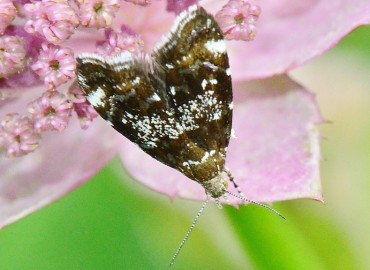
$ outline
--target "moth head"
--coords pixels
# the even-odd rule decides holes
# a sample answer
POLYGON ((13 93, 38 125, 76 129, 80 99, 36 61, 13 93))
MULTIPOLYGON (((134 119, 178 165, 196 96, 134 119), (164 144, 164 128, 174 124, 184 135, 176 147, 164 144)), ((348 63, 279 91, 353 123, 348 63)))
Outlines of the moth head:
POLYGON ((209 195, 214 198, 218 198, 225 194, 228 186, 228 182, 223 178, 221 174, 219 174, 219 175, 210 180, 203 182, 202 181, 202 185, 205 189, 207 195, 209 195))

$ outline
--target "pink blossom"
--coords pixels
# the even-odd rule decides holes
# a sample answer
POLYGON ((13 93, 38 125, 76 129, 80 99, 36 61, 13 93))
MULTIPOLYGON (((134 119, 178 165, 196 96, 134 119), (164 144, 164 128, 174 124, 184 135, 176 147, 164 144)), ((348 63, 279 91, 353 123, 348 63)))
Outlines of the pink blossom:
POLYGON ((30 33, 38 33, 44 37, 49 42, 55 44, 60 44, 69 38, 74 32, 75 28, 79 23, 78 17, 74 9, 72 8, 67 0, 44 0, 40 1, 33 1, 32 3, 24 5, 25 10, 30 14, 32 19, 26 22, 25 26, 25 30, 30 33))
POLYGON ((216 14, 216 18, 224 34, 226 39, 242 40, 249 41, 254 39, 256 34, 256 26, 255 24, 261 12, 261 8, 259 6, 253 5, 247 0, 231 0, 216 14))
POLYGON ((0 36, 0 78, 6 78, 10 76, 21 71, 25 68, 26 54, 22 38, 14 36, 0 36))
POLYGON ((81 24, 86 27, 102 28, 111 25, 114 17, 120 6, 118 0, 109 0, 105 1, 97 0, 78 0, 80 7, 79 6, 81 24))
POLYGON ((142 52, 144 43, 140 36, 136 33, 127 27, 123 25, 120 32, 116 32, 109 28, 108 27, 105 31, 106 42, 97 42, 97 48, 96 53, 103 55, 114 55, 124 51, 128 51, 134 54, 138 54, 142 52))
POLYGON ((98 114, 95 110, 89 103, 86 98, 86 97, 82 92, 77 83, 74 83, 69 89, 69 94, 68 92, 69 99, 72 103, 73 105, 73 109, 76 113, 80 121, 81 129, 85 129, 89 128, 94 118, 95 118, 99 115, 98 114))
POLYGON ((0 34, 3 34, 7 26, 13 21, 16 16, 17 12, 16 8, 11 0, 5 0, 0 2, 0 34))
POLYGON ((32 120, 30 118, 21 116, 18 114, 8 114, 5 118, 1 123, 0 130, 0 147, 6 149, 6 155, 9 157, 19 157, 34 151, 38 147, 40 138, 39 134, 35 132, 32 120))
POLYGON ((66 82, 75 77, 75 61, 72 49, 66 48, 62 48, 56 45, 43 43, 41 46, 40 54, 36 62, 31 66, 32 70, 36 73, 43 79, 45 83, 48 88, 54 88, 66 82))
MULTIPOLYGON (((39 48, 41 57, 44 49, 39 42, 41 38, 61 46, 57 51, 69 47, 74 55, 98 50, 97 44, 102 47, 101 53, 109 54, 120 50, 141 49, 132 33, 117 30, 124 24, 138 33, 144 42, 144 49, 149 53, 169 30, 175 19, 173 12, 166 12, 165 1, 154 1, 146 7, 139 7, 123 0, 119 11, 114 1, 104 1, 97 11, 92 8, 98 1, 79 1, 78 7, 71 4, 75 1, 33 1, 30 5, 18 0, 19 11, 26 7, 21 17, 14 20, 18 25, 11 24, 5 34, 23 38, 26 53, 25 70, 3 80, 1 92, 2 102, 0 112, 4 123, 9 122, 5 116, 10 113, 19 113, 16 118, 32 124, 32 135, 37 130, 42 140, 39 148, 30 155, 23 156, 21 164, 17 158, 0 161, 0 171, 18 170, 16 174, 9 174, 7 181, 0 181, 0 197, 4 197, 9 183, 13 185, 12 203, 3 202, 0 214, 0 228, 61 197, 86 181, 118 153, 128 171, 138 180, 154 190, 172 197, 203 199, 204 191, 197 183, 190 181, 178 172, 154 160, 130 143, 93 112, 84 98, 73 87, 73 76, 59 67, 58 71, 69 81, 60 85, 50 78, 51 86, 34 80, 29 84, 30 74, 35 74, 29 67, 39 61, 45 77, 50 69, 46 68, 48 61, 57 55, 48 46, 45 61, 38 60, 39 48), (106 41, 102 43, 103 33, 91 27, 104 27, 110 24, 112 30, 106 30, 106 41), (25 180, 33 182, 33 190, 25 195, 24 189, 28 186, 25 180), (18 27, 24 27, 34 39, 25 38, 18 27), (81 27, 79 19, 90 28, 81 27), (86 6, 86 13, 82 12, 82 6, 86 6), (25 109, 32 100, 29 111, 25 109), (82 17, 76 18, 76 10, 82 17), (30 20, 23 24, 28 15, 30 20), (15 29, 12 33, 8 33, 9 29, 15 29), (35 159, 44 162, 35 163, 35 159), (115 17, 116 11, 121 15, 115 17)), ((237 138, 231 141, 226 164, 231 170, 246 196, 257 201, 274 201, 305 197, 321 199, 319 175, 319 136, 316 124, 322 120, 312 94, 284 74, 324 52, 357 26, 370 22, 370 4, 368 0, 357 0, 355 6, 352 0, 302 1, 285 1, 265 0, 261 5, 262 15, 257 24, 258 34, 253 42, 227 42, 226 46, 228 51, 234 86, 234 127, 237 138)), ((208 0, 200 2, 215 15, 225 2, 208 0)), ((168 8, 178 13, 192 1, 168 1, 168 8)), ((7 149, 8 135, 14 139, 14 127, 5 134, 2 126, 1 137, 1 146, 7 149)))
POLYGON ((71 115, 72 109, 72 105, 70 101, 66 97, 66 96, 56 91, 47 91, 39 98, 31 103, 29 107, 29 111, 35 124, 34 125, 35 131, 40 132, 50 130, 55 130, 60 131, 64 130, 67 126, 71 115))
POLYGON ((167 3, 167 10, 176 14, 178 14, 182 11, 186 9, 190 6, 195 4, 199 1, 197 0, 168 0, 167 3))

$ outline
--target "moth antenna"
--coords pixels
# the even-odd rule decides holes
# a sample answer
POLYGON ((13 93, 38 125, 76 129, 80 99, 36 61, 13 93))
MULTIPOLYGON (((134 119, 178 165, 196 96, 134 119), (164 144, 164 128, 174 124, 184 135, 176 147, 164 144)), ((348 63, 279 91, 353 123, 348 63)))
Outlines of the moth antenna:
POLYGON ((202 213, 209 201, 210 197, 208 194, 207 197, 205 201, 195 217, 191 225, 184 238, 180 244, 173 257, 170 262, 169 267, 171 267, 174 263, 179 254, 183 247, 185 243, 189 237, 197 222, 202 213))
POLYGON ((254 201, 248 199, 237 194, 231 193, 233 192, 225 191, 229 194, 235 197, 240 199, 245 202, 250 203, 255 205, 260 206, 269 210, 275 214, 279 216, 283 219, 286 220, 286 218, 280 213, 276 210, 272 208, 267 205, 254 201))
POLYGON ((235 194, 231 192, 227 191, 226 192, 231 195, 242 200, 242 201, 253 204, 259 206, 260 206, 269 210, 275 214, 286 220, 286 218, 280 213, 276 210, 272 208, 267 205, 257 202, 254 201, 246 198, 240 188, 236 183, 233 176, 228 168, 223 169, 228 176, 231 183, 232 183, 239 194, 235 194))

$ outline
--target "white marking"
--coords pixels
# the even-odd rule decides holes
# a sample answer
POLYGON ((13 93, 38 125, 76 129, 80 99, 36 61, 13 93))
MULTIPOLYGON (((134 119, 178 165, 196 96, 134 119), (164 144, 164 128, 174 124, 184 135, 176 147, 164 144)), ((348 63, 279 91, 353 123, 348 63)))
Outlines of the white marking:
POLYGON ((96 54, 90 53, 83 53, 78 56, 81 60, 83 65, 84 64, 86 63, 99 64, 100 66, 101 62, 105 62, 105 61, 104 57, 101 56, 96 54))
POLYGON ((203 64, 208 67, 212 69, 214 71, 215 71, 219 68, 217 66, 212 63, 208 62, 209 61, 204 61, 203 64))
POLYGON ((173 96, 177 95, 176 94, 176 90, 174 86, 170 86, 170 91, 173 96))
POLYGON ((139 140, 139 144, 147 148, 152 148, 157 146, 155 142, 161 138, 166 137, 170 139, 178 139, 180 135, 184 132, 182 128, 173 117, 169 117, 163 118, 156 114, 148 116, 135 116, 135 121, 128 121, 134 130, 137 130, 139 140))
POLYGON ((157 144, 154 142, 150 141, 146 143, 146 146, 149 148, 153 148, 157 147, 157 144))
POLYGON ((221 118, 222 114, 223 113, 219 110, 217 110, 213 115, 212 120, 217 120, 221 118))
POLYGON ((202 84, 201 84, 203 89, 205 89, 207 84, 207 80, 203 79, 202 84))
POLYGON ((106 58, 105 62, 110 65, 115 66, 122 66, 124 62, 125 63, 129 63, 134 61, 134 55, 127 51, 125 51, 121 53, 112 57, 108 58, 106 58))
POLYGON ((220 39, 221 40, 210 40, 205 43, 205 47, 211 52, 215 54, 219 54, 227 52, 226 51, 226 46, 224 40, 220 39))
POLYGON ((204 163, 209 157, 210 156, 208 152, 205 152, 205 153, 201 160, 201 163, 204 163))
POLYGON ((230 110, 233 110, 233 105, 234 107, 233 102, 231 102, 231 104, 230 102, 228 106, 230 110))
POLYGON ((175 67, 171 64, 167 64, 169 63, 165 64, 168 69, 172 69, 175 67))
MULTIPOLYGON (((198 166, 205 162, 206 162, 206 160, 215 155, 216 151, 214 150, 212 150, 208 152, 205 152, 204 156, 202 157, 200 161, 192 160, 190 160, 183 162, 183 166, 185 166, 190 169, 191 166, 198 166)), ((213 161, 217 162, 217 161, 214 157, 213 161)), ((188 144, 187 146, 189 146, 188 144)))
POLYGON ((227 68, 226 71, 226 75, 230 76, 231 75, 231 71, 230 68, 227 68))
POLYGON ((150 101, 161 101, 160 97, 155 93, 147 99, 150 101))
POLYGON ((213 85, 215 85, 219 82, 215 79, 210 79, 209 82, 213 85))
POLYGON ((133 79, 132 81, 132 84, 136 85, 140 83, 141 78, 139 76, 135 77, 134 81, 133 79))
POLYGON ((104 106, 105 102, 104 103, 104 98, 106 98, 106 96, 103 89, 99 87, 95 90, 97 91, 92 91, 88 94, 87 98, 91 104, 95 107, 97 107, 104 106))

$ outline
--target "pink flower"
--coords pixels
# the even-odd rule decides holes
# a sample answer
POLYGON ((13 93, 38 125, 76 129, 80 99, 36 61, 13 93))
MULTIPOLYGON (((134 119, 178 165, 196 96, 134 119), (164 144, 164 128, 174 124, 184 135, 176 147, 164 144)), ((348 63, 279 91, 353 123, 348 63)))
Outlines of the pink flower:
POLYGON ((231 0, 216 14, 216 18, 224 34, 226 39, 242 40, 249 41, 254 39, 256 34, 256 26, 255 24, 261 12, 261 8, 259 6, 253 5, 247 0, 231 0))
POLYGON ((58 86, 70 80, 75 77, 75 61, 72 49, 67 48, 63 48, 56 46, 52 44, 47 44, 45 43, 41 45, 40 53, 36 62, 30 68, 43 79, 45 83, 48 88, 53 88, 58 86))
POLYGON ((167 3, 167 10, 176 14, 178 14, 182 11, 187 9, 188 7, 197 3, 199 1, 197 0, 168 0, 167 3))
POLYGON ((2 0, 4 1, 0 2, 0 34, 3 34, 6 28, 13 20, 16 17, 17 11, 12 1, 10 0, 2 0))
POLYGON ((96 0, 78 0, 79 4, 80 16, 81 24, 86 27, 91 27, 100 28, 105 27, 111 25, 114 17, 120 6, 118 0, 110 0, 106 1, 96 0))
POLYGON ((80 121, 81 129, 85 129, 89 128, 92 122, 98 115, 96 111, 93 108, 88 102, 85 95, 82 92, 77 83, 74 83, 69 89, 69 94, 68 92, 69 99, 72 103, 73 105, 73 109, 76 113, 80 121))
POLYGON ((75 28, 79 22, 78 16, 67 0, 43 0, 41 1, 34 1, 30 4, 25 4, 24 7, 26 11, 30 14, 32 19, 26 22, 25 26, 25 30, 30 33, 38 33, 44 37, 49 42, 55 44, 60 44, 69 38, 74 32, 75 28))
POLYGON ((106 41, 97 43, 97 48, 96 53, 103 55, 114 55, 124 51, 128 51, 134 54, 138 54, 142 52, 144 43, 140 36, 136 33, 127 27, 123 25, 120 32, 116 32, 109 28, 106 29, 105 32, 106 41))
POLYGON ((67 127, 72 110, 72 105, 70 101, 62 94, 55 91, 47 91, 39 98, 31 103, 29 110, 30 113, 34 122, 34 126, 35 130, 39 133, 43 131, 52 130, 62 131, 67 127))
MULTIPOLYGON (((172 197, 181 197, 200 200, 204 198, 204 189, 178 172, 152 159, 115 131, 88 106, 84 97, 75 89, 72 71, 72 55, 99 50, 100 53, 111 54, 121 50, 141 50, 141 37, 144 42, 144 49, 149 53, 169 30, 175 18, 172 13, 167 12, 164 1, 156 1, 145 7, 139 7, 125 1, 120 2, 120 11, 116 1, 79 1, 77 6, 72 5, 73 1, 43 1, 21 4, 27 11, 14 20, 38 41, 42 38, 61 47, 47 45, 39 46, 40 42, 32 42, 18 31, 12 31, 13 36, 24 41, 26 68, 3 80, 1 92, 2 103, 0 109, 2 117, 1 144, 3 154, 13 156, 23 155, 21 164, 18 158, 8 159, 0 162, 0 171, 17 170, 17 174, 10 174, 6 182, 0 182, 0 198, 10 182, 14 191, 12 202, 3 201, 0 213, 0 228, 24 215, 54 201, 86 181, 118 153, 128 171, 139 181, 157 191, 172 197), (49 76, 47 85, 33 81, 29 84, 32 64, 43 79, 49 76), (32 191, 24 194, 25 179, 34 183, 32 191), (106 30, 106 40, 102 42, 103 32, 92 29, 108 26, 113 30, 106 30), (127 24, 135 33, 116 30, 127 24), (19 140, 28 131, 32 140, 19 140), (40 142, 40 147, 30 155, 26 154, 40 142), (24 127, 20 133, 12 119, 24 127), (11 120, 4 116, 13 112, 11 120), (13 147, 13 143, 18 143, 18 147, 13 147), (33 161, 42 160, 42 164, 33 161)), ((247 197, 258 201, 274 201, 306 197, 322 200, 319 176, 319 136, 316 124, 322 121, 313 94, 288 77, 286 73, 320 54, 337 43, 344 36, 359 25, 368 23, 370 18, 370 3, 366 0, 350 1, 294 1, 289 3, 272 0, 265 0, 261 6, 262 15, 258 22, 258 34, 253 42, 227 42, 227 46, 233 80, 234 96, 234 127, 237 138, 231 141, 226 162, 236 180, 247 197)), ((192 1, 168 1, 169 9, 179 12, 192 1)), ((204 2, 206 9, 216 14, 224 3, 210 0, 204 2)), ((250 9, 244 14, 241 8, 245 2, 233 2, 241 14, 255 16, 250 9)), ((235 21, 229 28, 239 34, 244 31, 235 21)), ((15 63, 21 62, 21 57, 14 55, 15 63)), ((232 15, 231 7, 225 6, 232 15)))
POLYGON ((6 148, 6 155, 9 157, 18 157, 28 153, 33 152, 37 148, 39 144, 40 136, 37 132, 35 132, 32 120, 27 117, 21 116, 17 114, 8 114, 5 118, 1 123, 0 128, 0 147, 6 148))
POLYGON ((7 78, 12 75, 21 71, 25 68, 25 62, 26 52, 23 45, 23 39, 19 37, 13 36, 0 36, 0 78, 7 78))

